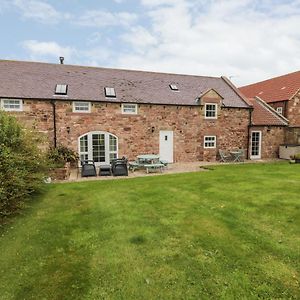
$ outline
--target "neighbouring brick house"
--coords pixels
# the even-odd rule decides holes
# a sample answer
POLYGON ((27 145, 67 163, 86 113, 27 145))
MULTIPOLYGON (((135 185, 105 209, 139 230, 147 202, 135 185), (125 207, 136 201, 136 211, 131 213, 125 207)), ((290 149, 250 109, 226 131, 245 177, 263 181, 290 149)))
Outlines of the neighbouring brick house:
POLYGON ((65 145, 79 152, 81 159, 92 159, 98 164, 105 164, 115 157, 127 156, 131 160, 140 154, 159 153, 162 158, 170 162, 203 160, 205 161, 216 160, 218 149, 229 150, 243 147, 250 158, 271 158, 276 156, 286 122, 265 104, 258 104, 257 99, 250 102, 224 77, 210 77, 123 70, 30 62, 10 61, 2 60, 0 64, 0 92, 1 108, 15 115, 25 126, 36 129, 47 136, 50 145, 65 145), (255 121, 256 114, 272 115, 276 120, 275 125, 272 118, 260 124, 255 121), (263 133, 258 136, 253 133, 257 127, 263 133))
POLYGON ((246 97, 254 98, 253 97, 257 96, 262 99, 276 110, 280 114, 289 120, 289 126, 286 130, 285 141, 286 144, 300 144, 300 71, 291 73, 245 86, 238 88, 246 97))

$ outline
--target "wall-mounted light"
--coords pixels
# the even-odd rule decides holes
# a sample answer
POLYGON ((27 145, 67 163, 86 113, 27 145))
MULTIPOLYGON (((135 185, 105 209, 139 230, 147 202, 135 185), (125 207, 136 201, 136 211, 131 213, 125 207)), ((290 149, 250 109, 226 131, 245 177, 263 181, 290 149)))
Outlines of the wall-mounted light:
POLYGON ((155 131, 155 127, 151 127, 151 132, 153 133, 155 131))
POLYGON ((70 134, 70 128, 69 125, 66 129, 68 134, 70 134))

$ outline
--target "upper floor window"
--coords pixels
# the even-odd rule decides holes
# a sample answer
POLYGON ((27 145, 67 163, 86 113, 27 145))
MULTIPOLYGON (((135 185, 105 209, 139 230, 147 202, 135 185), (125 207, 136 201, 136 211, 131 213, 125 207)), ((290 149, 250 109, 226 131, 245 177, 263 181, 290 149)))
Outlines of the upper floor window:
POLYGON ((205 118, 208 119, 216 119, 217 117, 217 104, 211 103, 206 103, 205 106, 205 118))
POLYGON ((122 114, 137 114, 137 104, 131 104, 127 103, 129 104, 122 104, 122 114))
POLYGON ((114 98, 116 97, 116 93, 114 88, 110 87, 105 87, 105 95, 106 97, 110 97, 114 98))
POLYGON ((60 95, 67 95, 67 93, 68 85, 64 84, 57 84, 55 90, 55 94, 60 95))
POLYGON ((73 112, 86 113, 90 113, 91 111, 91 103, 89 102, 82 102, 76 101, 74 102, 73 103, 73 112))
POLYGON ((277 107, 276 109, 277 113, 282 114, 283 112, 283 108, 281 107, 277 107))
POLYGON ((204 148, 216 148, 216 136, 204 136, 204 148))
POLYGON ((2 109, 6 111, 22 111, 23 109, 23 104, 22 100, 16 99, 1 99, 1 109, 2 109))

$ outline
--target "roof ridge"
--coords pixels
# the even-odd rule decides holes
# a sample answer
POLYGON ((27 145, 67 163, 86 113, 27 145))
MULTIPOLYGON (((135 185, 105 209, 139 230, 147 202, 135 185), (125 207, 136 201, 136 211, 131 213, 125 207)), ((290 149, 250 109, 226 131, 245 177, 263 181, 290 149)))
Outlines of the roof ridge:
POLYGON ((289 76, 296 73, 300 73, 300 70, 296 71, 285 74, 274 77, 269 78, 261 81, 257 81, 257 82, 242 86, 238 87, 240 88, 244 88, 248 87, 269 81, 280 78, 284 77, 289 76))
POLYGON ((130 69, 116 68, 110 67, 92 66, 88 66, 71 64, 67 64, 53 63, 36 61, 16 60, 10 60, 0 59, 0 63, 3 62, 9 62, 24 63, 45 64, 47 65, 62 66, 85 68, 96 69, 101 69, 117 71, 132 72, 138 72, 154 74, 162 74, 169 75, 182 76, 208 78, 220 79, 223 77, 200 75, 190 74, 174 73, 166 72, 150 71, 142 70, 130 69))
POLYGON ((246 99, 248 99, 237 89, 239 88, 235 87, 233 83, 225 76, 221 76, 221 77, 226 84, 235 92, 248 107, 251 107, 247 101, 246 99))
POLYGON ((268 104, 261 98, 257 96, 255 96, 254 99, 259 102, 259 104, 263 106, 271 113, 281 121, 285 123, 287 125, 289 124, 289 120, 282 115, 278 113, 275 109, 268 104))

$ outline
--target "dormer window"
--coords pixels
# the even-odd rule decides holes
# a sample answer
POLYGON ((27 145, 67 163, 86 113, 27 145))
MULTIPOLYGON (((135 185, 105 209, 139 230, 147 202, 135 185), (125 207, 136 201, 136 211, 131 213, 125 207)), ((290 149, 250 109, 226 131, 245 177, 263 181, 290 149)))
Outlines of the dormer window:
POLYGON ((217 104, 213 103, 206 103, 205 106, 205 118, 208 119, 217 119, 217 104))
POLYGON ((176 91, 178 91, 178 88, 176 84, 170 84, 169 86, 171 90, 176 91))
POLYGON ((105 90, 105 96, 107 97, 114 98, 116 97, 116 93, 114 88, 110 87, 105 87, 104 92, 105 90))
POLYGON ((55 90, 55 94, 58 95, 67 95, 67 93, 68 85, 64 84, 57 84, 55 90))

